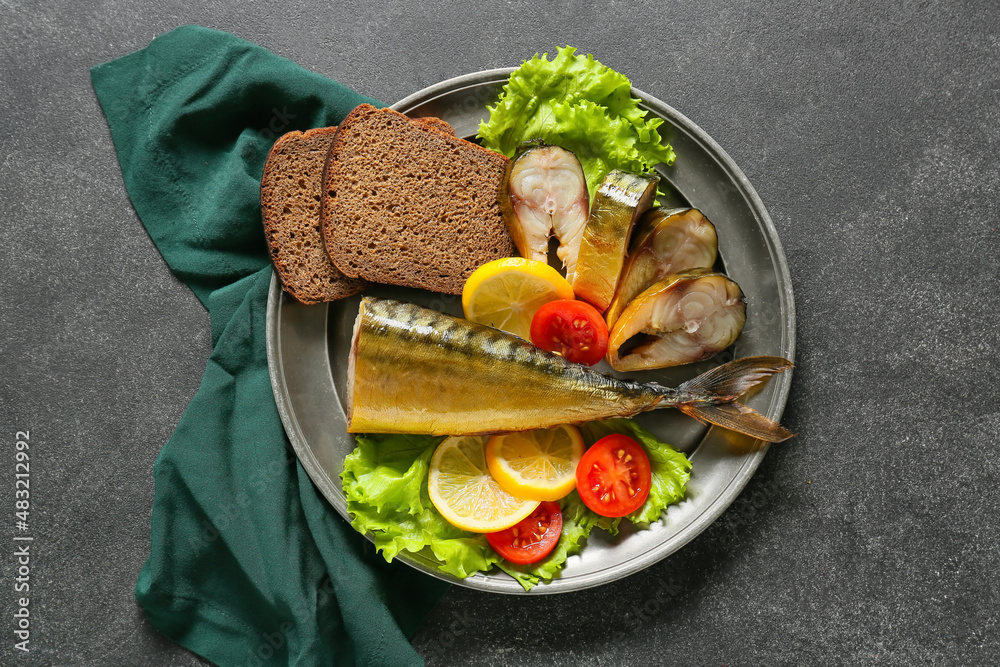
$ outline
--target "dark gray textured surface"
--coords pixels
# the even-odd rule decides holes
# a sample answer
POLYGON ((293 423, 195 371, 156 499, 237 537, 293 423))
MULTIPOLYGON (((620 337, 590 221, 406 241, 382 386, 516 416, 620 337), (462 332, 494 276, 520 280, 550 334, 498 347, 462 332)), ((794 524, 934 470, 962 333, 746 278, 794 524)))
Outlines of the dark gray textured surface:
POLYGON ((441 2, 380 4, 301 2, 93 2, 0 0, 0 284, 2 497, 12 501, 14 431, 30 428, 32 445, 33 617, 32 653, 13 658, 10 547, 2 547, 0 663, 190 665, 200 661, 146 625, 131 596, 136 574, 147 554, 152 462, 196 388, 210 347, 207 316, 193 295, 169 273, 128 203, 106 125, 89 84, 88 67, 142 47, 157 34, 190 22, 228 30, 389 103, 433 82, 470 71, 517 64, 525 57, 569 42, 630 76, 635 85, 678 109, 711 134, 746 172, 773 217, 791 266, 798 314, 798 366, 785 422, 799 437, 770 451, 754 480, 721 520, 677 554, 639 576, 571 596, 503 598, 454 588, 413 641, 430 664, 508 665, 531 664, 989 664, 1000 655, 1000 521, 998 310, 1000 306, 1000 166, 1000 11, 993 2, 731 3, 614 2, 591 6, 513 2, 473 10, 441 2))

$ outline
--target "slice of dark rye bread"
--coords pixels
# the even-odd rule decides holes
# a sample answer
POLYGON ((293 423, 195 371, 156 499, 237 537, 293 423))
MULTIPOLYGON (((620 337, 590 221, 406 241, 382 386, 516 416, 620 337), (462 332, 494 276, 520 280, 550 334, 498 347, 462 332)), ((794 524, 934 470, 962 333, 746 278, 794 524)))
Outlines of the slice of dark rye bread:
POLYGON ((435 117, 420 117, 412 119, 415 122, 420 123, 431 129, 436 129, 455 137, 455 132, 451 125, 442 119, 435 117))
MULTIPOLYGON (((305 131, 292 131, 279 138, 272 147, 265 164, 261 185, 262 216, 268 244, 274 266, 284 289, 295 299, 305 304, 336 300, 361 291, 366 285, 364 281, 346 276, 334 266, 325 250, 319 228, 322 172, 337 126, 305 131)), ((416 119, 428 127, 454 134, 450 125, 441 119, 428 117, 416 119)))
POLYGON ((324 177, 322 229, 330 259, 344 274, 374 282, 422 288, 438 292, 460 294, 466 278, 479 266, 491 260, 513 255, 515 250, 498 208, 497 193, 507 157, 437 129, 434 122, 416 122, 393 110, 362 105, 353 110, 341 124, 331 148, 324 177))
POLYGON ((305 304, 336 300, 359 292, 366 286, 363 280, 346 276, 333 265, 324 247, 320 226, 322 175, 329 149, 337 130, 336 126, 309 130, 305 132, 295 131, 282 135, 271 148, 265 163, 261 184, 261 204, 264 229, 273 264, 284 289, 295 299, 305 304))

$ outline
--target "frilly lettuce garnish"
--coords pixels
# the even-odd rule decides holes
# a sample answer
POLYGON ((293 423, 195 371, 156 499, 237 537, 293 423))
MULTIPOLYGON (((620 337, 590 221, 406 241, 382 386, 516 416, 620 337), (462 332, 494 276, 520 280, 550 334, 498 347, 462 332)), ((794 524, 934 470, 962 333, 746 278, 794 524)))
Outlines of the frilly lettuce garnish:
POLYGON ((430 458, 443 437, 404 435, 364 435, 357 437, 357 447, 346 459, 341 477, 353 528, 364 534, 371 534, 376 546, 388 563, 402 551, 421 553, 432 561, 440 571, 462 578, 489 568, 500 559, 483 536, 456 528, 439 514, 429 499, 427 479, 430 458))
MULTIPOLYGON (((575 491, 560 502, 563 513, 563 531, 555 550, 545 559, 530 565, 515 565, 502 560, 490 547, 484 536, 460 530, 449 523, 434 509, 427 492, 427 475, 430 458, 442 437, 406 435, 358 435, 356 449, 346 459, 341 477, 353 527, 360 532, 370 534, 385 559, 389 562, 402 551, 420 554, 441 571, 462 578, 497 566, 512 576, 527 590, 540 582, 557 576, 569 556, 579 551, 594 527, 616 534, 620 520, 599 516, 586 507, 575 491)), ((685 486, 690 474, 691 464, 685 456, 654 437, 631 420, 616 419, 586 424, 581 428, 587 445, 612 432, 624 433, 642 443, 650 458, 653 479, 649 497, 644 505, 628 518, 641 527, 657 520, 667 506, 683 498, 685 486)))
POLYGON ((664 122, 658 118, 646 118, 647 112, 639 108, 639 101, 631 97, 631 83, 627 77, 603 65, 591 56, 577 56, 573 47, 558 48, 556 57, 550 61, 547 53, 526 61, 512 73, 495 106, 489 107, 490 119, 479 124, 478 137, 482 145, 511 157, 520 143, 541 138, 547 143, 560 146, 576 154, 584 170, 591 199, 607 173, 614 168, 632 172, 647 172, 659 163, 671 164, 676 156, 671 147, 662 143, 657 128, 664 122))

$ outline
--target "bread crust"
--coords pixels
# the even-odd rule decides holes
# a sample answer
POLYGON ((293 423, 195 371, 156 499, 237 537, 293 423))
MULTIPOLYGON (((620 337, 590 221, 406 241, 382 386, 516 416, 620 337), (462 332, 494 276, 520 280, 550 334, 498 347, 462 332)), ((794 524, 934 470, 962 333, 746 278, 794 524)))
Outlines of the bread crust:
POLYGON ((455 132, 451 125, 442 119, 435 117, 420 117, 412 119, 414 122, 422 124, 431 129, 436 129, 452 136, 455 136, 455 132))
POLYGON ((323 179, 322 233, 331 260, 343 274, 373 282, 420 288, 459 295, 468 276, 483 263, 514 254, 515 249, 503 221, 496 198, 507 157, 454 136, 441 128, 444 121, 413 120, 397 112, 364 104, 353 110, 342 122, 329 151, 323 179))
POLYGON ((336 126, 287 133, 278 138, 267 156, 261 181, 261 205, 263 226, 273 265, 284 290, 299 302, 309 304, 336 300, 359 292, 366 286, 364 281, 343 275, 329 259, 320 229, 322 174, 330 146, 336 134, 336 126))

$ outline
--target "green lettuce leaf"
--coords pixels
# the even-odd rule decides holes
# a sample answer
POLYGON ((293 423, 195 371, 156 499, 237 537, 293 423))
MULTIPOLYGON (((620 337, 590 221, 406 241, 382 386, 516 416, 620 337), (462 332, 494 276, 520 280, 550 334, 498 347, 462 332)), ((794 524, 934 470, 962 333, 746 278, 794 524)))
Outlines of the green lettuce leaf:
POLYGON ((361 435, 356 438, 358 446, 345 460, 341 478, 353 527, 363 534, 370 534, 376 547, 389 562, 403 550, 418 554, 442 571, 461 578, 490 568, 500 559, 483 536, 458 529, 444 519, 433 506, 427 493, 427 475, 430 458, 442 437, 403 435, 361 435))
POLYGON ((427 475, 430 458, 436 446, 442 441, 442 437, 407 435, 370 435, 358 437, 356 450, 347 457, 342 475, 347 501, 367 504, 380 513, 386 506, 410 514, 419 514, 430 504, 429 497, 425 503, 422 492, 427 475))
POLYGON ((663 144, 657 129, 663 122, 660 118, 646 118, 647 113, 631 95, 631 83, 627 77, 602 65, 591 56, 576 56, 574 47, 557 48, 557 55, 550 61, 547 53, 524 62, 510 77, 495 105, 489 108, 489 121, 481 121, 477 135, 482 145, 512 157, 520 143, 540 138, 548 143, 560 146, 576 154, 584 170, 591 201, 608 171, 616 168, 633 172, 646 172, 659 163, 672 164, 676 155, 668 144, 663 144))
MULTIPOLYGON (((442 437, 406 435, 358 435, 356 448, 346 459, 341 477, 353 528, 364 534, 370 534, 376 547, 388 562, 403 551, 411 552, 443 572, 462 578, 497 566, 514 578, 527 590, 541 582, 557 577, 568 558, 580 550, 593 529, 598 528, 617 535, 620 519, 600 516, 585 506, 576 491, 560 501, 563 514, 563 530, 556 547, 550 555, 533 565, 516 565, 501 559, 483 536, 456 528, 442 517, 433 506, 427 493, 427 475, 430 458, 442 437)), ((580 428, 588 445, 611 433, 623 433, 641 442, 650 458, 652 473, 651 491, 646 503, 628 518, 642 528, 658 519, 667 506, 683 497, 691 466, 687 458, 631 420, 616 419, 585 424, 580 428)))

